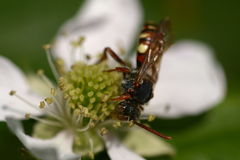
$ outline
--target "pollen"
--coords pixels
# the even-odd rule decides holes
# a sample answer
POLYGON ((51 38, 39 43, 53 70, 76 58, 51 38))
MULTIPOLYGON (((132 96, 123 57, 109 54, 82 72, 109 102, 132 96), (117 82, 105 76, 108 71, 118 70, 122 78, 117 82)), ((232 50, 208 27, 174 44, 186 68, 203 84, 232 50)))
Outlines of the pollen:
POLYGON ((110 101, 111 99, 121 94, 121 88, 122 74, 117 72, 103 72, 109 68, 105 62, 99 64, 93 65, 86 65, 80 62, 78 62, 72 66, 70 71, 65 73, 58 81, 59 86, 62 90, 67 98, 68 103, 72 105, 68 107, 70 107, 73 111, 76 109, 80 109, 82 114, 85 118, 90 119, 101 122, 110 117, 111 112, 116 108, 117 102, 110 101))

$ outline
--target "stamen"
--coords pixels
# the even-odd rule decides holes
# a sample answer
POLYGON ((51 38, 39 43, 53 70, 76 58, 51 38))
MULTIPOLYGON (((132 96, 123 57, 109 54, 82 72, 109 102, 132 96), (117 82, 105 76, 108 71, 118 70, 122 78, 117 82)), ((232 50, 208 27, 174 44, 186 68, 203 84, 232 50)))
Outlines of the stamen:
POLYGON ((17 94, 16 91, 13 90, 8 93, 12 96, 14 96, 29 106, 34 109, 38 110, 39 112, 39 110, 36 106, 26 99, 17 94))
POLYGON ((37 71, 37 74, 42 80, 49 88, 54 88, 54 86, 52 82, 45 76, 44 72, 45 71, 41 69, 37 71))
POLYGON ((81 37, 83 36, 80 37, 76 40, 71 42, 72 47, 79 47, 84 43, 85 39, 85 37, 81 37))
MULTIPOLYGON (((49 104, 47 106, 49 107, 50 102, 52 101, 47 99, 45 99, 45 101, 44 101, 41 101, 39 105, 40 110, 41 108, 46 110, 42 110, 43 111, 49 116, 56 119, 57 120, 61 121, 61 122, 66 124, 66 120, 63 118, 62 118, 60 114, 57 114, 50 110, 51 109, 46 109, 44 108, 46 108, 46 104, 45 102, 46 101, 49 101, 47 104, 49 104)), ((54 105, 55 106, 58 106, 56 105, 58 104, 54 105)), ((57 108, 59 107, 55 107, 57 108)))
POLYGON ((90 159, 94 159, 94 155, 93 151, 89 151, 88 155, 90 159))
POLYGON ((57 96, 57 90, 55 88, 51 88, 50 92, 53 97, 49 97, 45 98, 45 102, 46 100, 47 104, 51 104, 54 103, 57 110, 59 114, 59 116, 64 116, 65 112, 64 111, 65 106, 64 108, 64 104, 60 104, 60 103, 56 96, 57 96))
POLYGON ((59 123, 55 121, 48 120, 39 118, 28 113, 26 113, 25 116, 26 119, 30 119, 30 118, 40 122, 43 123, 47 124, 48 125, 61 127, 63 126, 59 123))
POLYGON ((13 91, 13 90, 9 92, 9 96, 10 95, 12 96, 16 94, 16 91, 13 91))
POLYGON ((77 132, 82 132, 87 131, 90 127, 92 123, 92 119, 90 119, 90 120, 86 126, 82 128, 79 128, 78 127, 77 132))
POLYGON ((116 128, 122 127, 121 126, 121 122, 119 121, 117 121, 113 123, 113 127, 116 128))
POLYGON ((104 127, 100 129, 100 135, 102 136, 108 133, 108 130, 104 127))
POLYGON ((81 114, 81 110, 79 109, 75 109, 77 110, 74 110, 72 119, 73 121, 74 123, 75 121, 75 125, 78 125, 79 123, 80 118, 81 120, 82 115, 81 114))
POLYGON ((88 135, 90 134, 85 133, 86 136, 88 140, 90 148, 89 154, 89 158, 94 159, 94 147, 93 149, 94 144, 92 138, 88 135))
MULTIPOLYGON (((53 118, 62 122, 63 123, 67 124, 66 121, 66 119, 61 117, 60 115, 55 113, 49 109, 46 109, 44 110, 47 115, 53 118)), ((47 106, 49 106, 48 104, 47 106)))
POLYGON ((48 62, 53 73, 56 79, 60 78, 59 77, 59 73, 58 73, 56 68, 54 64, 54 58, 52 56, 51 49, 51 45, 49 44, 45 45, 43 47, 45 50, 47 56, 48 62))
POLYGON ((45 108, 45 102, 43 101, 41 101, 39 105, 40 110, 41 109, 45 108))
POLYGON ((28 113, 26 113, 25 116, 26 119, 30 119, 30 114, 28 113))
MULTIPOLYGON (((86 38, 81 36, 76 40, 74 40, 70 42, 71 48, 71 52, 70 50, 71 56, 71 61, 73 65, 76 61, 77 59, 77 52, 78 54, 77 49, 83 50, 82 44, 84 43, 85 39, 86 38)), ((83 51, 80 53, 84 53, 83 51)))
POLYGON ((52 97, 47 97, 46 99, 45 97, 45 102, 48 104, 52 104, 54 101, 52 97))
POLYGON ((134 123, 133 121, 129 121, 129 125, 128 123, 129 127, 131 127, 135 124, 134 123))
POLYGON ((56 96, 56 89, 55 88, 51 88, 50 93, 52 96, 56 96))
POLYGON ((96 123, 92 122, 89 123, 89 128, 91 128, 95 127, 96 123))
POLYGON ((65 69, 65 65, 64 60, 60 58, 56 58, 55 61, 55 67, 57 71, 60 75, 64 75, 66 71, 65 69))

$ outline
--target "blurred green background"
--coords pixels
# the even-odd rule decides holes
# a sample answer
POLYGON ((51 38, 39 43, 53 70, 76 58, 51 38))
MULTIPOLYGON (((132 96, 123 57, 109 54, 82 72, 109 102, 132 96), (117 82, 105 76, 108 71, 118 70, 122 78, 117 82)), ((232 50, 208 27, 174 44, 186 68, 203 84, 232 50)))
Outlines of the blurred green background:
MULTIPOLYGON (((173 32, 176 40, 183 39, 193 39, 200 40, 210 45, 215 49, 217 57, 224 67, 228 81, 228 92, 225 100, 218 106, 206 113, 196 117, 190 117, 174 120, 159 120, 155 122, 154 127, 174 137, 174 140, 170 142, 177 150, 177 155, 172 159, 177 160, 236 160, 240 159, 240 92, 239 93, 240 85, 240 53, 239 49, 240 25, 240 1, 236 0, 223 1, 218 0, 141 0, 145 11, 145 20, 151 20, 158 21, 163 17, 170 16, 173 23, 173 32), (161 128, 156 126, 161 122, 161 128)), ((39 1, 35 0, 0 0, 0 54, 9 58, 26 72, 36 70, 43 67, 50 76, 50 73, 44 52, 41 47, 44 44, 49 42, 55 35, 60 25, 73 15, 78 9, 82 1, 76 0, 43 0, 39 1)), ((18 140, 9 131, 5 123, 0 123, 0 151, 1 159, 13 160, 26 159, 26 156, 22 156, 23 151, 20 151, 22 147, 18 140)), ((102 159, 106 159, 106 154, 102 153, 96 157, 102 159)), ((156 160, 160 159, 159 157, 148 158, 149 159, 156 160)), ((161 159, 171 159, 168 157, 162 157, 161 159)))

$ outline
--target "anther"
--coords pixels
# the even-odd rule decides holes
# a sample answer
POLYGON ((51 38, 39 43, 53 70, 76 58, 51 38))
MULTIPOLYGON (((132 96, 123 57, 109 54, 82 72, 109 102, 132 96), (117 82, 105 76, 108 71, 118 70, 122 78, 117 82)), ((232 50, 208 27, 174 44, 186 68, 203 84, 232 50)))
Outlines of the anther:
POLYGON ((90 101, 90 103, 93 103, 97 100, 95 98, 91 98, 90 101))
POLYGON ((91 97, 95 94, 93 93, 95 92, 91 91, 87 93, 88 97, 91 97))
POLYGON ((156 118, 157 117, 153 115, 149 115, 148 117, 148 121, 151 122, 155 120, 156 118))
POLYGON ((113 127, 116 128, 122 127, 121 126, 121 122, 119 121, 117 121, 113 123, 113 127))
POLYGON ((44 70, 40 69, 37 71, 37 75, 42 76, 40 75, 44 75, 44 70))
POLYGON ((44 107, 45 109, 45 102, 43 101, 41 101, 39 105, 39 108, 43 109, 44 107))
POLYGON ((26 119, 30 119, 30 114, 28 113, 26 113, 25 116, 26 119))
POLYGON ((82 103, 84 100, 84 95, 80 95, 80 97, 79 97, 82 103))
POLYGON ((37 109, 37 107, 29 101, 26 99, 17 94, 16 91, 13 90, 9 92, 9 95, 14 96, 26 104, 35 109, 37 109))
POLYGON ((91 128, 95 127, 96 124, 94 122, 90 122, 89 125, 90 129, 91 128))
POLYGON ((45 102, 48 104, 52 104, 53 102, 53 98, 49 97, 47 97, 46 99, 45 97, 45 102))
POLYGON ((104 127, 105 128, 101 128, 100 131, 100 135, 102 136, 108 133, 108 130, 104 127))
POLYGON ((74 111, 74 115, 79 116, 81 114, 81 110, 79 109, 75 109, 74 111))
POLYGON ((41 47, 45 50, 49 50, 51 47, 51 45, 50 44, 46 44, 41 47))
POLYGON ((50 93, 52 96, 56 96, 56 89, 55 88, 51 88, 50 93))
POLYGON ((131 127, 135 124, 134 123, 133 121, 129 121, 129 122, 128 126, 131 127))
POLYGON ((80 37, 76 40, 72 41, 71 42, 72 47, 78 47, 82 45, 85 40, 85 37, 80 37))
POLYGON ((12 96, 16 94, 16 91, 12 90, 9 92, 10 97, 11 96, 12 96))
POLYGON ((65 64, 63 59, 59 58, 58 57, 55 61, 55 67, 57 71, 58 71, 60 75, 64 75, 66 71, 65 70, 65 64))

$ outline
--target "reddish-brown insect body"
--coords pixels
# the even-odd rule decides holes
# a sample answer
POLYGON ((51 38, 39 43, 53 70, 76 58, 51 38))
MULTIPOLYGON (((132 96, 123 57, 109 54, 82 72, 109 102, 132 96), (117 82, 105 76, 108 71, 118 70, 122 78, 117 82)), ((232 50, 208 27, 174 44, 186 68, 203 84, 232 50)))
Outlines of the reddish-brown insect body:
POLYGON ((164 19, 158 24, 149 23, 145 24, 142 31, 139 36, 139 43, 137 49, 137 57, 136 55, 137 66, 134 68, 128 67, 126 63, 114 52, 109 48, 105 48, 103 57, 102 57, 99 62, 107 58, 107 54, 111 55, 121 66, 114 69, 108 70, 108 72, 116 71, 123 73, 123 77, 122 86, 123 94, 111 100, 115 101, 119 101, 118 105, 115 110, 114 114, 117 119, 124 121, 133 121, 137 125, 142 128, 147 130, 152 133, 166 139, 171 139, 171 137, 166 136, 138 122, 140 116, 143 109, 143 105, 149 102, 153 96, 153 92, 154 86, 158 78, 158 74, 161 58, 164 52, 167 48, 169 44, 168 42, 169 36, 170 21, 168 19, 164 19))
POLYGON ((146 24, 145 24, 142 31, 139 36, 139 42, 137 50, 137 68, 140 68, 144 61, 147 54, 148 54, 150 47, 151 43, 153 42, 155 37, 162 37, 158 31, 157 32, 158 28, 157 25, 153 23, 148 23, 146 24))

